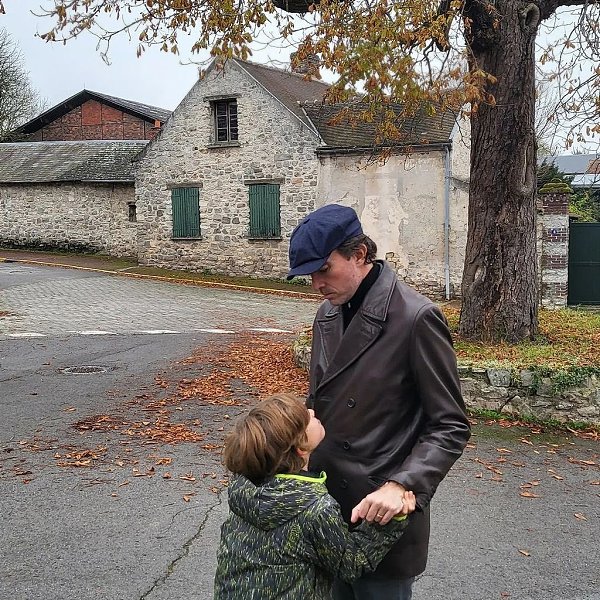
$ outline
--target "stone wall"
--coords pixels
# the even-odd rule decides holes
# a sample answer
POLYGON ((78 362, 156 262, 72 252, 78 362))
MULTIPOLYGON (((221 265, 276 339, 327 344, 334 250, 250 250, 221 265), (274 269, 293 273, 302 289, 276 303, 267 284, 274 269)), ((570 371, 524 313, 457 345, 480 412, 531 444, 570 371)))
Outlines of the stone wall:
POLYGON ((142 264, 168 268, 227 273, 233 275, 281 278, 287 273, 289 236, 301 218, 315 207, 318 164, 315 153, 318 137, 236 65, 230 61, 224 73, 215 70, 195 85, 164 126, 160 134, 148 147, 137 168, 136 185, 139 225, 139 259, 142 264), (249 183, 280 183, 282 240, 252 240, 248 238, 249 218, 249 183), (171 187, 200 187, 200 219, 201 239, 172 240, 171 187), (239 143, 219 146, 214 143, 210 97, 234 97, 238 101, 239 143))
POLYGON ((133 184, 96 184, 51 183, 47 184, 0 184, 0 244, 7 246, 97 252, 102 252, 116 256, 135 256, 137 251, 136 234, 137 223, 129 221, 129 204, 135 200, 133 184))
MULTIPOLYGON (((560 373, 547 373, 543 375, 533 370, 521 370, 517 371, 506 368, 480 368, 458 364, 463 396, 468 408, 494 411, 515 418, 533 418, 541 420, 555 420, 561 422, 581 422, 599 426, 600 422, 600 379, 595 373, 585 377, 576 385, 567 386, 560 380, 560 373)), ((294 362, 301 368, 309 371, 310 359, 310 344, 308 338, 298 338, 293 347, 294 362)))
MULTIPOLYGON (((361 155, 321 156, 318 191, 318 205, 336 202, 353 207, 357 211, 364 230, 377 244, 379 257, 387 259, 401 279, 430 297, 441 298, 445 293, 445 152, 443 148, 425 152, 415 151, 408 156, 396 154, 389 157, 384 164, 370 161, 361 155)), ((466 238, 468 189, 450 182, 449 191, 450 213, 450 254, 449 258, 451 291, 460 288, 466 238)))
POLYGON ((541 377, 536 370, 522 370, 515 372, 508 369, 490 368, 478 368, 459 365, 463 395, 468 407, 491 410, 513 416, 533 417, 542 420, 556 420, 560 422, 586 422, 600 426, 600 381, 596 375, 585 376, 579 385, 566 387, 561 383, 559 374, 550 372, 541 377))

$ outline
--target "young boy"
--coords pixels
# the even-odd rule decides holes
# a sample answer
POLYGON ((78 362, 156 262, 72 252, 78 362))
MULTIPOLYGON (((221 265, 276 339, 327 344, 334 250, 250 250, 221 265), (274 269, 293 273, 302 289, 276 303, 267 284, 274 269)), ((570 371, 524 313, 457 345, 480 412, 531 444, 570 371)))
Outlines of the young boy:
MULTIPOLYGON (((402 534, 407 524, 407 516, 394 518, 388 525, 382 526, 364 521, 351 532, 343 520, 338 503, 326 492, 326 473, 315 474, 305 471, 311 451, 321 442, 325 433, 322 425, 297 397, 290 394, 280 394, 264 400, 239 421, 226 439, 224 455, 225 466, 234 474, 229 486, 229 516, 222 527, 215 582, 215 600, 318 600, 330 598, 333 578, 337 577, 349 582, 374 569, 402 534)), ((415 510, 415 496, 408 491, 404 499, 410 513, 415 510)), ((353 512, 353 522, 358 520, 356 508, 353 512)))

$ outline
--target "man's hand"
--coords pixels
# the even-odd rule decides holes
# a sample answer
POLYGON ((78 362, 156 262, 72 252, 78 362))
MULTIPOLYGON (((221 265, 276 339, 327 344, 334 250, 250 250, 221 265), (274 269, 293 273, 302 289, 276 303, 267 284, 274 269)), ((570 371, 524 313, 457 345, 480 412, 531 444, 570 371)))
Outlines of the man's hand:
POLYGON ((407 515, 414 511, 416 507, 416 499, 413 493, 407 490, 401 485, 393 481, 389 481, 380 488, 365 497, 359 503, 352 511, 351 518, 351 522, 354 523, 361 519, 371 522, 375 522, 381 525, 385 525, 395 516, 407 515))

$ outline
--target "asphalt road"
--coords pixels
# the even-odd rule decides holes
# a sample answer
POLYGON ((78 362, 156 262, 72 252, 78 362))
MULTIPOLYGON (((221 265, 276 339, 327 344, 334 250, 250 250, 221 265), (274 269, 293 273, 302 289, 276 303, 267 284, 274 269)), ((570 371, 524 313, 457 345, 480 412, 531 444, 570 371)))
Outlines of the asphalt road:
MULTIPOLYGON (((171 424, 189 424, 204 437, 197 443, 165 444, 140 436, 141 430, 127 432, 132 423, 153 425, 163 415, 158 408, 179 381, 209 373, 209 367, 185 360, 198 348, 210 351, 227 348, 242 335, 291 339, 293 331, 311 320, 316 306, 313 302, 131 279, 63 269, 0 263, 0 310, 12 313, 0 320, 0 600, 210 600, 219 527, 227 511, 218 453, 210 450, 244 406, 221 406, 186 401, 172 410, 171 424), (69 374, 69 367, 96 367, 87 374, 69 374)), ((524 428, 477 425, 469 448, 440 487, 432 505, 433 527, 429 568, 416 584, 415 600, 548 600, 600 600, 600 495, 598 442, 532 432, 524 428)), ((240 386, 240 398, 250 391, 240 386)))

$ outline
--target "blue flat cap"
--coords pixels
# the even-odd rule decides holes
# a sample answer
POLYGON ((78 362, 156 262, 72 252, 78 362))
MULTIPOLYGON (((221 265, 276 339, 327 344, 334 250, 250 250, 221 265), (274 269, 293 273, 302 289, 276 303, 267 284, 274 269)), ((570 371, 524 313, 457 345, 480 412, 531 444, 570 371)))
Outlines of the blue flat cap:
POLYGON ((287 276, 287 280, 300 275, 308 275, 317 271, 324 265, 331 253, 347 240, 363 233, 359 219, 354 209, 337 204, 328 204, 307 215, 294 230, 290 239, 289 256, 290 269, 287 276))

